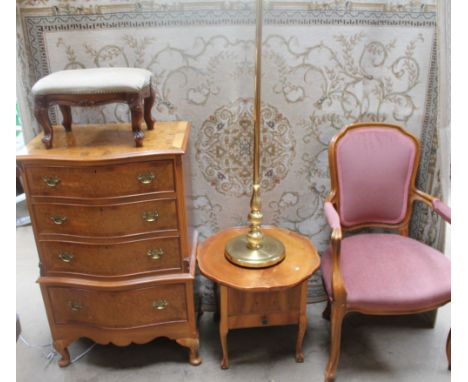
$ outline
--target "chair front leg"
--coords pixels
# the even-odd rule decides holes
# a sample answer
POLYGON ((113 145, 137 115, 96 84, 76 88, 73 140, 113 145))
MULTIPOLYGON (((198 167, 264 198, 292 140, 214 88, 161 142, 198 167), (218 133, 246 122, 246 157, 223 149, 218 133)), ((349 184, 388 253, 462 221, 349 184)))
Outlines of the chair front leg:
POLYGON ((345 305, 334 302, 332 302, 331 307, 331 333, 330 350, 328 363, 327 367, 325 371, 325 382, 332 382, 335 380, 336 372, 339 360, 341 343, 341 337, 342 325, 343 319, 346 314, 346 309, 345 305))

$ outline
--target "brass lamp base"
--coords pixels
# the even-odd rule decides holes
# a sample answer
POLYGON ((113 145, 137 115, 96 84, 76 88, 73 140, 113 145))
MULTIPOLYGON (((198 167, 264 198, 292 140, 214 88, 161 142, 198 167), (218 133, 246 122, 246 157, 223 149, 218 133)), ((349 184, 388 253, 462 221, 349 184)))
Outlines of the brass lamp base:
POLYGON ((282 242, 275 238, 267 235, 263 236, 263 246, 258 249, 249 249, 248 244, 247 235, 240 235, 227 242, 225 249, 225 257, 231 262, 237 265, 247 268, 263 268, 272 266, 282 261, 285 257, 285 248, 282 242))

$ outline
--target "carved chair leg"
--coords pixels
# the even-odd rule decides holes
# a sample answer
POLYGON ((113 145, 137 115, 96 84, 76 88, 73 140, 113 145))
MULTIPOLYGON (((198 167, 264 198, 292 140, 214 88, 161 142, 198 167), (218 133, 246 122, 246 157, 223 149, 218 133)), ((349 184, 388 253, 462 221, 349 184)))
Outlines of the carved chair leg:
POLYGON ((322 314, 323 319, 330 321, 331 308, 331 304, 329 299, 327 302, 327 304, 322 314))
POLYGON ((446 347, 446 352, 448 363, 448 369, 451 370, 451 330, 450 330, 447 338, 446 347))
POLYGON ((150 83, 150 96, 144 99, 144 119, 148 130, 153 130, 155 121, 152 117, 151 111, 155 101, 155 96, 153 87, 152 87, 150 83))
POLYGON ((132 129, 136 145, 136 147, 143 147, 143 142, 144 134, 141 130, 141 125, 143 118, 143 107, 142 103, 143 103, 141 95, 136 94, 129 97, 128 102, 131 114, 132 125, 132 129))
POLYGON ((60 110, 62 114, 63 118, 62 124, 67 132, 70 132, 71 130, 72 120, 71 107, 66 105, 59 105, 60 110))
POLYGON ((53 342, 53 345, 55 349, 62 357, 59 361, 58 363, 60 367, 65 367, 69 365, 70 363, 70 355, 67 346, 68 346, 66 342, 62 340, 58 340, 53 342))
POLYGON ((198 338, 183 338, 181 339, 177 339, 176 342, 180 345, 188 348, 189 350, 189 361, 191 365, 197 366, 201 364, 202 363, 202 359, 199 355, 199 342, 198 338))
POLYGON ((331 306, 331 339, 329 359, 328 364, 325 371, 325 382, 331 382, 335 380, 336 372, 340 355, 341 337, 342 325, 343 319, 346 313, 346 309, 345 306, 332 303, 331 306))
POLYGON ((48 106, 47 102, 43 100, 36 96, 35 102, 34 111, 35 116, 38 121, 44 132, 44 137, 43 135, 42 141, 47 149, 52 148, 53 135, 53 131, 52 127, 50 123, 48 112, 48 106))

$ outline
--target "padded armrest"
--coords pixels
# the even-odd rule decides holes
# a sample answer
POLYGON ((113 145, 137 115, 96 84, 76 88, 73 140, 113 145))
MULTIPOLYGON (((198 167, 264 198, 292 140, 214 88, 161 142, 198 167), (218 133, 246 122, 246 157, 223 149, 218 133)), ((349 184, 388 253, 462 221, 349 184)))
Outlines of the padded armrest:
POLYGON ((445 204, 445 203, 438 199, 434 199, 432 202, 432 205, 435 212, 440 216, 447 222, 451 225, 451 208, 445 204))
POLYGON ((324 207, 324 211, 326 219, 329 225, 332 229, 340 229, 341 227, 340 217, 339 216, 332 203, 328 202, 325 202, 324 207))

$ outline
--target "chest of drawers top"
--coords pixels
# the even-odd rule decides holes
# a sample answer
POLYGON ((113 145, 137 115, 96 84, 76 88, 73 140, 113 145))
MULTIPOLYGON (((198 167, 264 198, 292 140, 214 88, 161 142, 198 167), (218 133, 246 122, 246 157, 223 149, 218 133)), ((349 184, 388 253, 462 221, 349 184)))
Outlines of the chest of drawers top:
POLYGON ((97 161, 102 162, 124 159, 128 162, 154 156, 158 156, 184 154, 186 151, 191 125, 188 121, 172 121, 155 123, 154 130, 144 130, 144 147, 139 148, 135 147, 131 130, 128 124, 82 125, 74 125, 72 131, 68 133, 59 127, 54 129, 54 148, 47 151, 41 141, 42 135, 37 136, 21 151, 17 155, 17 161, 26 165, 30 162, 43 161, 69 161, 78 162, 83 165, 97 161))

